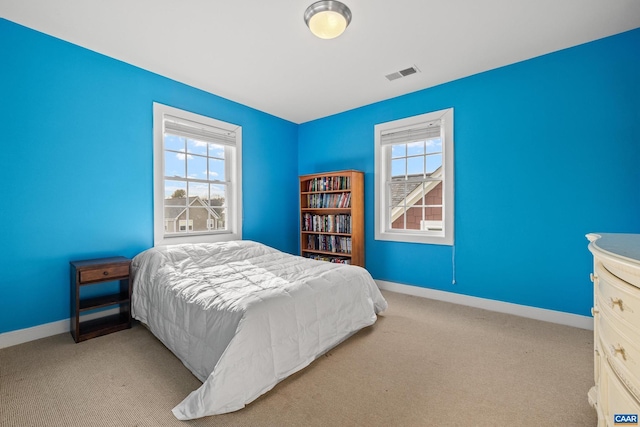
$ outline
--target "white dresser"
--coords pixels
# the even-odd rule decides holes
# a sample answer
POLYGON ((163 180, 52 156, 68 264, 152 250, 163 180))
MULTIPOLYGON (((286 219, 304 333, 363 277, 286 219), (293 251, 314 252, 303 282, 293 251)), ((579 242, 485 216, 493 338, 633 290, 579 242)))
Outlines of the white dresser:
POLYGON ((620 415, 640 416, 640 234, 588 234, 589 248, 594 258, 594 271, 591 276, 594 286, 594 303, 592 311, 594 319, 594 350, 595 354, 594 367, 595 386, 588 393, 589 403, 596 409, 598 416, 598 427, 620 425, 620 415))

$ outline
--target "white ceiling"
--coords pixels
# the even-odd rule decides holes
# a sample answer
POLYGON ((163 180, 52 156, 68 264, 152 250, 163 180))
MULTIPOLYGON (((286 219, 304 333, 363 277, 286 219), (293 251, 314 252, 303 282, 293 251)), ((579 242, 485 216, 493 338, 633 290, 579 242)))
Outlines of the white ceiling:
POLYGON ((443 1, 413 0, 343 0, 353 12, 352 22, 343 35, 333 40, 320 40, 309 32, 303 20, 304 10, 315 0, 108 0, 0 0, 0 16, 9 20, 293 122, 300 123, 337 113, 625 31, 640 27, 640 0, 449 0, 443 1), (420 73, 390 82, 383 76, 414 65, 421 69, 420 73))

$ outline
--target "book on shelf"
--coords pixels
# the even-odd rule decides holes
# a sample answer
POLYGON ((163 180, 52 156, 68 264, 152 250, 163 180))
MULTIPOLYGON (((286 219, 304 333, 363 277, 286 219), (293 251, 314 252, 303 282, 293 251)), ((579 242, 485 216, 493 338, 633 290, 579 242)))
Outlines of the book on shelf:
POLYGON ((350 177, 346 176, 332 176, 326 177, 317 177, 312 179, 308 181, 308 186, 307 190, 310 192, 321 191, 328 191, 349 190, 351 187, 350 177))
POLYGON ((320 235, 308 235, 307 242, 307 250, 316 250, 326 252, 341 253, 350 254, 352 245, 351 241, 351 237, 319 234, 320 235))
POLYGON ((308 213, 304 213, 303 218, 302 231, 319 232, 350 234, 351 232, 351 215, 347 214, 340 214, 332 215, 334 214, 323 215, 308 213))
POLYGON ((307 208, 349 208, 351 200, 351 193, 319 193, 315 194, 311 194, 307 195, 307 208))
POLYGON ((316 260, 325 261, 334 263, 347 264, 351 264, 351 260, 349 258, 339 257, 330 256, 322 254, 306 254, 305 257, 308 258, 316 260))

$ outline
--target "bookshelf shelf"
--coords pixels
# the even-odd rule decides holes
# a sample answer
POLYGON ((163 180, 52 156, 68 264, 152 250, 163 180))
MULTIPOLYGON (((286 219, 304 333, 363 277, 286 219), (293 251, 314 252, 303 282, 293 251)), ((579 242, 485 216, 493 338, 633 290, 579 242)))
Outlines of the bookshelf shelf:
POLYGON ((346 190, 327 190, 325 191, 313 191, 301 192, 301 194, 315 194, 324 193, 328 194, 337 193, 341 193, 345 191, 346 190))
POLYGON ((304 208, 300 210, 303 212, 317 212, 325 214, 338 213, 344 213, 349 214, 352 210, 348 208, 304 208))
POLYGON ((328 235, 345 236, 347 237, 352 235, 349 233, 338 233, 334 232, 316 231, 303 231, 300 233, 305 234, 323 234, 328 235))
POLYGON ((353 170, 347 170, 300 176, 300 228, 301 256, 333 262, 345 263, 364 267, 364 176, 362 172, 353 170))
POLYGON ((306 253, 311 253, 320 254, 338 257, 345 258, 351 258, 351 254, 345 253, 332 252, 328 251, 316 250, 305 250, 306 253))

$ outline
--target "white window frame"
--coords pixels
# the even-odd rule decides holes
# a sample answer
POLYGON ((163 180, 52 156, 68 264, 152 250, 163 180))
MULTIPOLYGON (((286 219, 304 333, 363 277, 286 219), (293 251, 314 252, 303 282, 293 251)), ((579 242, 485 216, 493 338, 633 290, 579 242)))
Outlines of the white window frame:
POLYGON ((454 245, 454 166, 453 107, 433 112, 380 124, 374 126, 375 138, 375 191, 375 239, 380 240, 443 245, 454 245), (443 154, 443 225, 442 230, 403 230, 391 229, 388 216, 388 197, 386 187, 386 181, 390 178, 391 170, 391 145, 382 145, 381 136, 395 130, 407 130, 436 120, 440 120, 442 132, 443 154))
POLYGON ((208 117, 158 103, 153 103, 154 167, 154 246, 172 244, 242 240, 242 127, 208 117), (171 234, 165 231, 164 206, 165 165, 164 134, 164 116, 171 116, 232 132, 236 135, 234 147, 225 149, 225 167, 228 181, 226 198, 227 212, 226 218, 227 224, 227 229, 223 231, 209 231, 193 232, 187 235, 171 234))

